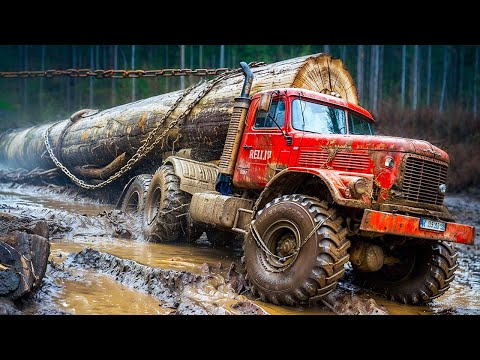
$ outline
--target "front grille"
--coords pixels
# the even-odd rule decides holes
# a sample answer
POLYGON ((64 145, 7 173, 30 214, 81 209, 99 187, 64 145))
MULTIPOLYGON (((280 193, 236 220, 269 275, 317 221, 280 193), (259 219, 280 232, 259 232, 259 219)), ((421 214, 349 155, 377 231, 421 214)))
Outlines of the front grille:
POLYGON ((422 203, 437 205, 443 205, 444 195, 439 193, 439 184, 446 184, 448 166, 447 164, 438 162, 427 158, 412 156, 407 156, 403 178, 402 193, 405 200, 422 203))
POLYGON ((304 150, 300 152, 299 162, 299 166, 308 166, 306 167, 313 166, 317 166, 319 167, 325 165, 329 157, 329 155, 328 151, 324 150, 316 150, 314 151, 304 150))
POLYGON ((370 156, 366 153, 341 152, 336 154, 332 163, 332 166, 336 169, 345 169, 348 171, 367 171, 369 167, 370 161, 370 156))

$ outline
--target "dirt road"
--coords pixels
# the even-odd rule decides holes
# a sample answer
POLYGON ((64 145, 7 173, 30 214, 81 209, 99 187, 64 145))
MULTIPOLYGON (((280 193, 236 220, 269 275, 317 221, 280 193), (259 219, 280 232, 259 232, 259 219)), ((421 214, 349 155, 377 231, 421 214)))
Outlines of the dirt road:
MULTIPOLYGON (((329 306, 319 305, 295 308, 281 307, 263 303, 253 298, 244 288, 240 262, 241 250, 234 247, 222 248, 212 248, 204 236, 194 244, 155 244, 142 241, 137 223, 116 213, 112 206, 100 204, 81 197, 74 192, 65 193, 63 189, 0 184, 0 211, 47 220, 51 226, 52 252, 45 282, 41 289, 33 298, 16 304, 22 313, 39 314, 49 313, 72 314, 303 314, 331 314, 337 310, 329 306)), ((480 237, 477 230, 476 247, 458 246, 460 254, 460 266, 455 279, 447 293, 426 306, 406 306, 386 300, 351 284, 348 276, 339 284, 340 292, 354 298, 349 299, 365 311, 382 312, 381 306, 385 306, 386 314, 480 314, 480 237), (372 301, 374 310, 368 309, 372 301)), ((448 196, 446 203, 458 221, 473 225, 480 229, 480 194, 448 196)))

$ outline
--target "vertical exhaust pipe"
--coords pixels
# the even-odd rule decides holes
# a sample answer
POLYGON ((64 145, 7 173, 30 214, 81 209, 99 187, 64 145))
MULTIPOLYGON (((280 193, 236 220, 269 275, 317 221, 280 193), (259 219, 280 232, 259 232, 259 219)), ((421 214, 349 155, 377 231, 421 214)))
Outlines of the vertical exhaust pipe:
MULTIPOLYGON (((233 176, 237 157, 245 125, 246 118, 251 101, 249 97, 253 81, 253 74, 246 62, 239 62, 245 76, 245 79, 241 93, 239 97, 235 98, 235 102, 231 119, 228 129, 227 135, 222 155, 219 164, 219 173, 228 176, 233 176)), ((216 183, 227 181, 232 179, 218 178, 216 183)), ((228 191, 220 191, 223 189, 217 185, 217 190, 223 193, 228 193, 228 191)))

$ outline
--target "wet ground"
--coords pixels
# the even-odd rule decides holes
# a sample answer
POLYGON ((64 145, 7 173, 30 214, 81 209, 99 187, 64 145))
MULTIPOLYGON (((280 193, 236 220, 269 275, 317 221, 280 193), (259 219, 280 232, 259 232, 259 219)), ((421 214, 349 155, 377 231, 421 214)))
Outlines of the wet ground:
MULTIPOLYGON (((226 284, 232 264, 239 269, 241 252, 234 248, 213 248, 202 238, 194 244, 160 244, 143 242, 134 222, 111 215, 112 206, 104 205, 83 198, 70 191, 66 196, 60 189, 0 184, 0 211, 42 219, 55 220, 62 225, 51 235, 52 249, 45 284, 34 299, 23 304, 22 313, 109 314, 161 314, 184 313, 257 313, 264 311, 271 314, 334 314, 329 307, 321 305, 293 308, 276 306, 253 299, 249 293, 238 295, 232 289, 236 286, 226 284), (180 301, 174 291, 166 294, 169 286, 156 288, 140 277, 129 279, 122 273, 114 273, 91 267, 74 260, 75 255, 87 248, 115 256, 110 260, 121 259, 131 260, 141 268, 138 273, 144 273, 167 270, 166 278, 173 275, 183 279, 188 274, 193 274, 194 280, 190 283, 181 285, 183 297, 180 301), (122 228, 134 229, 129 239, 122 238, 122 228), (247 304, 250 299, 258 308, 247 304)), ((350 284, 347 277, 338 285, 342 291, 366 299, 372 298, 391 314, 480 314, 480 238, 477 230, 476 247, 459 246, 459 268, 448 292, 441 297, 432 301, 428 306, 408 306, 389 301, 350 284)), ((480 227, 480 196, 470 195, 455 195, 446 199, 447 205, 458 221, 480 227)))

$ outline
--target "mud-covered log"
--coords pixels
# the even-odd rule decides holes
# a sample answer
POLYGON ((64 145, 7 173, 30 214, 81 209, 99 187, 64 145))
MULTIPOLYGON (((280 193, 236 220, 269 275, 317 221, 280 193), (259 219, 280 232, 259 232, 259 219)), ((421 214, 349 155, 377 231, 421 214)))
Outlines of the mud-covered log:
MULTIPOLYGON (((104 169, 115 169, 117 164, 112 162, 122 155, 126 158, 132 157, 145 140, 150 132, 158 125, 162 117, 181 95, 184 91, 176 91, 119 106, 99 112, 93 111, 77 112, 73 118, 62 121, 52 127, 49 138, 54 152, 61 162, 72 172, 85 178, 103 178, 107 175, 104 169)), ((239 71, 226 76, 209 91, 192 110, 183 123, 171 129, 168 135, 149 156, 149 160, 158 159, 161 153, 174 149, 191 148, 192 157, 202 161, 218 159, 222 151, 235 98, 240 94, 244 79, 243 74, 239 71)), ((351 77, 339 59, 333 59, 324 53, 290 59, 268 65, 253 67, 254 78, 251 95, 266 89, 289 87, 303 88, 325 93, 335 92, 341 97, 353 103, 358 103, 356 91, 351 77)), ((0 160, 15 168, 51 168, 55 165, 48 156, 44 142, 44 132, 53 124, 44 124, 21 130, 14 130, 0 135, 0 160)), ((208 82, 197 85, 183 100, 162 126, 163 129, 180 115, 198 96, 208 85, 208 82)))
POLYGON ((15 231, 9 235, 0 237, 0 296, 5 296, 11 299, 17 299, 38 288, 45 274, 49 253, 50 255, 50 245, 47 239, 38 235, 15 231))

